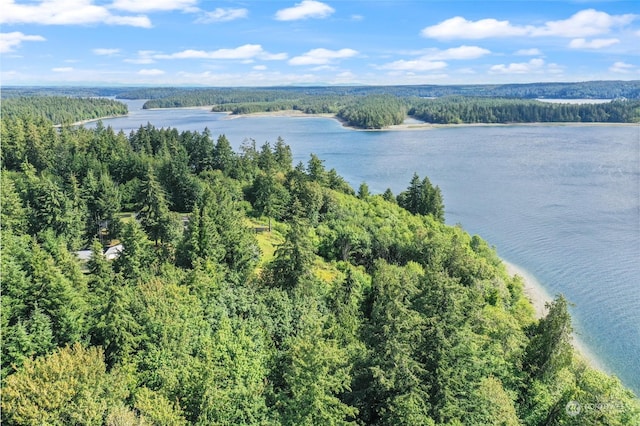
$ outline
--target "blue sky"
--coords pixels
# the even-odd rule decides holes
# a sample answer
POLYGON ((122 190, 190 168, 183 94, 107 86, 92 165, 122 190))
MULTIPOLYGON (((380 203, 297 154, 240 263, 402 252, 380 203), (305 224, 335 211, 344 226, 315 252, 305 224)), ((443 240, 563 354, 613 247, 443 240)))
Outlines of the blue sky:
POLYGON ((0 85, 81 84, 252 86, 327 84, 429 84, 516 83, 546 81, 625 80, 640 79, 640 1, 473 1, 297 0, 289 1, 139 0, 0 0, 0 85))

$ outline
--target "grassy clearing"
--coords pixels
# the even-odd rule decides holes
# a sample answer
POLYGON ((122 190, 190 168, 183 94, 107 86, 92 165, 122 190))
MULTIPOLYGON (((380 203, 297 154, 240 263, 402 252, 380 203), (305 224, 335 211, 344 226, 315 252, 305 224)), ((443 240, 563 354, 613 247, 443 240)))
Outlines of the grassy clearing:
MULTIPOLYGON (((277 247, 283 243, 285 239, 281 232, 275 229, 274 222, 276 221, 272 221, 272 228, 271 232, 265 231, 256 232, 256 239, 261 252, 261 257, 259 266, 260 268, 264 265, 273 260, 277 247)), ((266 220, 247 218, 247 224, 250 228, 262 230, 267 227, 266 220)))
POLYGON ((257 234, 256 238, 258 242, 258 245, 261 251, 261 259, 260 264, 263 265, 273 260, 277 247, 285 241, 284 237, 276 231, 270 232, 262 232, 257 234))
POLYGON ((338 278, 342 278, 343 273, 336 268, 334 264, 326 262, 321 257, 317 257, 314 263, 313 272, 316 278, 317 278, 328 284, 332 283, 338 278))

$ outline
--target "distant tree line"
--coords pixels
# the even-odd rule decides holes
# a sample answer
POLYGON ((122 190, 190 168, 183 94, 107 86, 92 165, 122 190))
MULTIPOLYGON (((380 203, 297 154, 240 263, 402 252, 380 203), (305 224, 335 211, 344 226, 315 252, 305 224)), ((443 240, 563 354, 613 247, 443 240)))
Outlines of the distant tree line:
POLYGON ((640 80, 633 81, 592 81, 572 83, 487 84, 465 85, 353 86, 299 87, 242 88, 159 88, 119 89, 118 97, 124 99, 149 99, 157 101, 149 103, 148 108, 160 108, 184 106, 197 106, 227 103, 262 102, 269 102, 277 100, 294 99, 309 95, 316 96, 346 96, 391 95, 399 97, 419 97, 423 98, 452 96, 531 99, 542 98, 567 99, 617 99, 621 98, 640 99, 640 80))
POLYGON ((2 99, 20 97, 43 96, 56 96, 80 98, 97 97, 112 97, 124 92, 132 90, 132 88, 120 87, 99 87, 77 86, 3 86, 0 95, 2 99))
POLYGON ((3 119, 9 119, 29 116, 38 119, 48 120, 56 124, 69 124, 80 121, 127 114, 129 108, 121 102, 110 99, 100 98, 86 98, 55 96, 24 96, 20 97, 10 97, 2 100, 1 107, 1 112, 3 119))
MULTIPOLYGON (((382 88, 339 88, 241 89, 213 89, 185 90, 164 98, 148 100, 144 108, 157 108, 212 105, 213 112, 230 112, 234 114, 243 114, 289 110, 296 110, 311 114, 324 113, 335 114, 349 126, 367 129, 378 129, 402 123, 407 115, 430 123, 447 124, 470 123, 584 122, 611 122, 624 123, 640 121, 640 102, 637 98, 619 99, 610 102, 593 104, 547 103, 529 99, 511 98, 509 93, 520 93, 525 98, 530 97, 531 93, 521 91, 522 87, 518 86, 511 92, 504 86, 461 86, 452 91, 442 87, 437 87, 443 97, 426 99, 415 95, 425 88, 397 86, 387 88, 389 93, 385 94, 382 88), (457 92, 474 96, 445 96, 457 92), (503 97, 488 97, 492 93, 501 93, 503 97)), ((548 87, 533 85, 530 90, 548 87)), ((609 85, 596 84, 597 87, 609 87, 609 85)))
POLYGON ((605 103, 589 104, 549 103, 532 100, 489 98, 446 97, 437 99, 421 100, 414 100, 408 114, 418 119, 431 123, 448 124, 471 123, 521 123, 544 122, 600 122, 623 123, 636 122, 640 121, 640 100, 619 100, 605 103))
MULTIPOLYGON (((221 103, 210 101, 224 97, 230 100, 237 93, 263 92, 262 98, 252 98, 251 103, 276 99, 296 98, 302 95, 327 96, 332 95, 394 95, 400 97, 434 97, 453 96, 515 98, 533 99, 539 98, 574 99, 612 99, 623 98, 636 99, 640 98, 640 79, 632 81, 601 81, 511 84, 432 85, 361 86, 276 87, 262 88, 223 88, 179 87, 136 88, 130 87, 48 87, 44 86, 22 87, 2 87, 1 98, 28 96, 70 96, 74 97, 115 96, 121 99, 155 99, 172 98, 167 105, 155 104, 152 107, 198 106, 192 102, 197 98, 200 102, 209 101, 198 105, 211 105, 221 103), (266 99, 266 92, 271 92, 270 99, 266 99)), ((249 100, 237 98, 234 102, 244 102, 249 100)))
MULTIPOLYGON (((144 103, 143 108, 166 108, 215 105, 224 104, 257 103, 275 103, 283 101, 295 100, 305 95, 304 91, 300 90, 292 90, 286 91, 278 89, 254 89, 232 88, 230 89, 209 89, 187 90, 178 90, 177 92, 165 97, 155 98, 144 103)), ((141 96, 139 92, 136 96, 141 96)))

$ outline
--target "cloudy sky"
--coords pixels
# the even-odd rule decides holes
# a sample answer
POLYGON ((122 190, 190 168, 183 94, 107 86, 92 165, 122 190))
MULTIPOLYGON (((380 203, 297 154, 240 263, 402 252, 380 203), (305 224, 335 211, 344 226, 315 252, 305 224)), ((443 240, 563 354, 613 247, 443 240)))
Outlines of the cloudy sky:
POLYGON ((545 81, 577 81, 607 79, 640 79, 640 3, 636 1, 543 0, 477 1, 295 0, 291 1, 141 0, 0 0, 1 85, 50 84, 93 84, 254 86, 323 84, 421 84, 510 83, 545 81))

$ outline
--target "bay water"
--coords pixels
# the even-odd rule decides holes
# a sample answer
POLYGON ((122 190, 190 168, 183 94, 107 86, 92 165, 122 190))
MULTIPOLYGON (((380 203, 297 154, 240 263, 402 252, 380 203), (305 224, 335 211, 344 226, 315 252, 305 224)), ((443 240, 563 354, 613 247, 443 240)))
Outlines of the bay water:
POLYGON ((334 168, 355 188, 366 181, 372 193, 381 193, 389 187, 395 195, 406 188, 414 172, 427 177, 442 189, 448 224, 461 224, 468 233, 479 235, 495 247, 500 256, 534 276, 550 295, 563 294, 573 304, 571 311, 577 336, 604 370, 617 376, 640 396, 640 126, 616 125, 526 125, 466 126, 400 131, 359 131, 346 128, 333 119, 309 117, 254 116, 235 118, 201 109, 141 110, 143 101, 128 101, 129 116, 103 120, 104 125, 127 133, 149 123, 159 127, 196 131, 210 130, 213 138, 224 133, 236 149, 252 138, 259 148, 266 141, 273 143, 281 136, 292 149, 295 162, 307 162, 311 153, 318 154, 328 168, 334 168))

